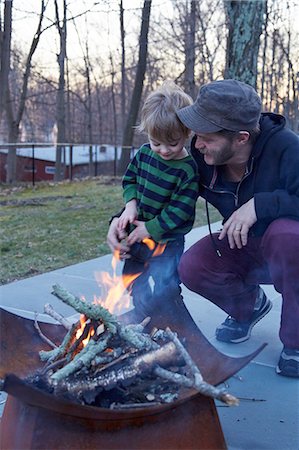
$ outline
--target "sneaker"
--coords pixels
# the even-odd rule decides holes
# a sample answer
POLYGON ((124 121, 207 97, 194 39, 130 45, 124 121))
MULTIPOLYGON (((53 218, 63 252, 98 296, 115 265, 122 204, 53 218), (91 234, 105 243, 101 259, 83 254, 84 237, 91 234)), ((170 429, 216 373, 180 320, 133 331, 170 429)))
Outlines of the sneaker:
POLYGON ((239 322, 229 315, 224 322, 216 329, 216 339, 220 341, 234 343, 240 343, 249 339, 251 334, 251 331, 254 325, 260 320, 270 311, 272 307, 272 303, 266 296, 263 290, 259 287, 259 292, 257 298, 256 305, 259 305, 256 310, 256 307, 250 320, 245 322, 239 322))
POLYGON ((276 373, 283 376, 290 377, 295 377, 299 378, 299 349, 291 349, 284 347, 281 353, 280 358, 278 364, 276 368, 276 373))

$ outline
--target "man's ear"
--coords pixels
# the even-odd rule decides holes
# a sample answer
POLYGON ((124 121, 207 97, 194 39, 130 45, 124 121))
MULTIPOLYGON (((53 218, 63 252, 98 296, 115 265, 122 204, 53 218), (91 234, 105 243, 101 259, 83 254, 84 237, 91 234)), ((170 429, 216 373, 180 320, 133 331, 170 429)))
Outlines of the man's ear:
POLYGON ((247 131, 240 131, 237 136, 238 143, 240 144, 244 144, 248 143, 248 142, 250 138, 250 133, 247 131))

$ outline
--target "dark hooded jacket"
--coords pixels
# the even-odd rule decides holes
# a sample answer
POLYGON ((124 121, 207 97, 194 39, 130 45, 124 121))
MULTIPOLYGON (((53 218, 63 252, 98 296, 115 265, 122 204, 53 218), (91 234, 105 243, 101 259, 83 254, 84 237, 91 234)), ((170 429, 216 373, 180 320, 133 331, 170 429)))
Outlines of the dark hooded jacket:
POLYGON ((247 167, 246 173, 241 181, 232 189, 221 181, 222 167, 209 165, 205 163, 203 156, 194 146, 196 138, 191 141, 191 152, 198 166, 200 178, 200 195, 216 208, 224 218, 224 222, 230 217, 233 212, 250 199, 254 197, 257 221, 250 230, 250 236, 261 236, 272 221, 281 217, 299 220, 299 139, 297 135, 286 127, 286 122, 283 116, 272 113, 263 113, 260 122, 261 132, 253 146, 247 167))

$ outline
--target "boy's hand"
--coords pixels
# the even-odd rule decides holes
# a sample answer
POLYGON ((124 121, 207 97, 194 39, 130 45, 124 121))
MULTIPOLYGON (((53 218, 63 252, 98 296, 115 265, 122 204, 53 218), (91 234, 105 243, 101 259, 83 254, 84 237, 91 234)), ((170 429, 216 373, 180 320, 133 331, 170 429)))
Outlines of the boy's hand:
POLYGON ((145 226, 145 222, 135 220, 133 223, 136 227, 129 235, 127 239, 127 244, 130 245, 131 245, 136 242, 140 242, 145 238, 151 237, 147 230, 145 226))
POLYGON ((118 227, 119 230, 125 230, 127 225, 134 222, 135 219, 136 221, 137 215, 137 207, 136 200, 134 199, 127 203, 124 211, 119 218, 118 227))
POLYGON ((127 254, 128 251, 129 253, 129 248, 123 240, 125 239, 127 235, 123 230, 119 230, 118 228, 118 224, 119 218, 115 217, 112 221, 109 228, 107 236, 107 243, 109 246, 113 254, 116 250, 120 252, 120 259, 125 259, 127 254))

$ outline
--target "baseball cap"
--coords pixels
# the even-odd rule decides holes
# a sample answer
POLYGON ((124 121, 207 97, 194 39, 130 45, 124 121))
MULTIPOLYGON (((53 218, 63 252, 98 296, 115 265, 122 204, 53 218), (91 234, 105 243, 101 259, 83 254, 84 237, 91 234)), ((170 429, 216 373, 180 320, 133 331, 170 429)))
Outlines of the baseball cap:
POLYGON ((185 126, 195 132, 210 133, 216 132, 224 129, 232 131, 250 130, 256 127, 259 121, 261 110, 261 99, 253 87, 243 82, 232 79, 226 79, 211 82, 202 86, 196 99, 193 105, 185 107, 177 111, 177 115, 185 126))

